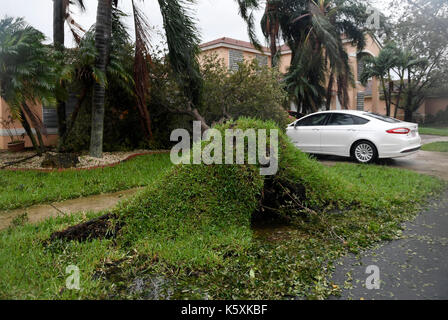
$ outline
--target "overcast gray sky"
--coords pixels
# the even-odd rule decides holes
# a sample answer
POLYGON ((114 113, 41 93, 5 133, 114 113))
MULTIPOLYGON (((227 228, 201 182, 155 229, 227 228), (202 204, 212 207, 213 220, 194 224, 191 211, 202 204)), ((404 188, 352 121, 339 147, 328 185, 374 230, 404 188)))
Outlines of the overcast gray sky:
MULTIPOLYGON (((192 7, 195 10, 202 41, 205 42, 224 36, 248 41, 245 22, 238 16, 238 6, 234 0, 197 0, 197 4, 192 7)), ((16 17, 20 16, 25 18, 27 22, 44 33, 48 38, 48 42, 52 42, 52 12, 53 0, 0 0, 0 18, 6 15, 16 17)), ((156 29, 152 32, 153 44, 157 44, 161 42, 163 33, 162 20, 157 0, 146 0, 140 4, 144 9, 150 23, 156 29)), ((95 22, 96 14, 97 0, 85 0, 87 9, 85 13, 80 14, 78 10, 74 10, 73 16, 80 25, 87 29, 95 22)), ((126 13, 131 14, 131 0, 119 0, 119 8, 126 13)), ((73 41, 71 35, 67 32, 66 41, 66 46, 73 46, 73 41)), ((132 22, 129 17, 126 21, 131 30, 133 29, 132 22)), ((258 22, 262 15, 262 10, 256 13, 258 27, 258 22)), ((257 28, 258 35, 261 41, 262 37, 260 28, 257 28)), ((383 2, 388 0, 373 0, 373 2, 383 2)))
MULTIPOLYGON (((204 42, 225 36, 243 40, 248 40, 245 22, 238 16, 238 7, 234 0, 198 0, 196 5, 191 8, 195 9, 202 40, 204 42)), ((2 18, 6 15, 15 17, 19 16, 24 17, 27 22, 36 28, 45 33, 50 42, 52 38, 52 12, 53 0, 0 0, 0 15, 2 18)), ((163 32, 162 23, 162 19, 157 1, 155 0, 146 0, 139 5, 143 8, 151 25, 155 27, 155 31, 152 33, 155 43, 160 42, 162 38, 158 33, 163 32)), ((73 16, 78 23, 87 29, 95 22, 97 4, 97 0, 85 0, 86 4, 86 12, 81 14, 75 9, 73 16)), ((119 0, 119 8, 126 13, 131 14, 131 0, 119 0)), ((72 37, 67 32, 66 43, 67 47, 72 45, 72 37)), ((132 21, 128 18, 126 22, 132 30, 132 21)), ((262 12, 260 11, 256 14, 261 19, 262 12)), ((260 30, 259 37, 262 37, 260 30)))

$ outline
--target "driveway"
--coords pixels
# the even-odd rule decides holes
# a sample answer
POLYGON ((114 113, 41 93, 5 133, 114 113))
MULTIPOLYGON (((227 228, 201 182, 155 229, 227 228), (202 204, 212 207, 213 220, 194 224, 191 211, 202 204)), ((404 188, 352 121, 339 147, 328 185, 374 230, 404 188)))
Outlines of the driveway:
MULTIPOLYGON (((332 281, 343 289, 341 297, 330 297, 330 299, 382 299, 448 299, 448 190, 439 199, 432 202, 414 221, 405 223, 402 239, 379 244, 376 248, 365 251, 357 255, 351 254, 341 259, 336 266, 332 281), (366 271, 368 266, 375 266, 379 272, 379 289, 367 288, 366 281, 373 271, 366 271)), ((419 151, 415 154, 407 157, 379 161, 383 165, 407 169, 439 177, 448 181, 448 153, 419 151)), ((440 141, 448 141, 448 137, 422 135, 422 144, 440 141)), ((324 164, 333 165, 347 159, 319 158, 324 164)))
MULTIPOLYGON (((400 158, 392 159, 383 159, 379 160, 378 164, 412 170, 421 173, 435 176, 448 181, 448 153, 444 152, 431 152, 421 150, 415 154, 400 158)), ((330 166, 342 162, 350 162, 350 159, 330 156, 318 156, 317 158, 323 163, 330 166)), ((440 141, 448 141, 448 137, 425 135, 421 135, 422 140, 422 144, 440 141)))
POLYGON ((341 297, 331 297, 331 299, 382 299, 448 299, 448 192, 445 192, 439 200, 435 201, 413 221, 404 224, 404 230, 402 239, 380 244, 377 248, 365 251, 356 256, 351 254, 341 259, 336 267, 332 281, 343 289, 341 297), (379 275, 379 288, 367 289, 366 280, 373 272, 366 273, 367 267, 372 265, 378 267, 379 275))

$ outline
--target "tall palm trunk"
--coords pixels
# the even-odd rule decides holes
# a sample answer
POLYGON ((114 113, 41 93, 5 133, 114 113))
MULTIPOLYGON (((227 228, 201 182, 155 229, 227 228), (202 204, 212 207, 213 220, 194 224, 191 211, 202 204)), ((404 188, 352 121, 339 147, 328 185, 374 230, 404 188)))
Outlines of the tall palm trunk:
POLYGON ((54 46, 58 49, 60 50, 64 48, 65 35, 64 32, 65 10, 63 0, 53 0, 53 34, 54 46))
POLYGON ((33 133, 30 125, 22 109, 20 111, 20 121, 22 125, 22 126, 30 139, 33 146, 33 147, 39 156, 43 155, 42 154, 42 151, 33 133))
POLYGON ((326 97, 326 110, 330 110, 331 108, 331 102, 333 89, 334 83, 334 74, 333 70, 332 70, 329 77, 329 80, 327 88, 326 97))
POLYGON ((271 30, 270 43, 271 62, 271 66, 275 68, 278 64, 277 50, 277 46, 275 34, 275 31, 271 30))
MULTIPOLYGON (((97 18, 96 22, 95 37, 95 46, 97 50, 97 56, 95 64, 96 69, 105 74, 109 58, 109 45, 111 36, 112 22, 112 0, 98 0, 97 18)), ((98 158, 102 157, 105 104, 105 84, 96 82, 93 91, 92 114, 91 140, 90 145, 90 155, 98 158)))
MULTIPOLYGON (((65 34, 64 26, 66 9, 65 7, 64 0, 53 0, 53 32, 54 46, 56 50, 62 51, 64 50, 65 34)), ((66 108, 65 101, 58 100, 56 105, 58 124, 58 129, 59 137, 64 137, 66 130, 66 108)))
POLYGON ((271 66, 275 68, 278 64, 278 60, 277 53, 278 52, 277 43, 280 25, 278 20, 277 13, 277 9, 278 4, 267 1, 266 6, 266 13, 267 17, 266 22, 266 29, 268 33, 269 37, 270 50, 271 56, 271 66))
POLYGON ((42 121, 38 118, 36 116, 32 111, 26 102, 22 104, 22 109, 21 111, 27 116, 34 128, 39 143, 39 147, 41 152, 46 152, 46 148, 43 139, 41 131, 43 129, 43 125, 42 121))

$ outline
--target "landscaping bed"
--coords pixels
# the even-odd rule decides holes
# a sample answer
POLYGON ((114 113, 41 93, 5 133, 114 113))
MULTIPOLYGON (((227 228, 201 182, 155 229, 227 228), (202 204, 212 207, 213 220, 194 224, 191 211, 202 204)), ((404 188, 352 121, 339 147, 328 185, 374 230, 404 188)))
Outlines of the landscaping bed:
MULTIPOLYGON (((0 168, 7 169, 43 169, 42 163, 46 157, 46 153, 38 157, 34 151, 26 151, 14 153, 6 151, 0 151, 0 168)), ((92 157, 87 154, 82 154, 78 156, 79 163, 76 164, 76 168, 93 168, 103 166, 108 166, 120 163, 120 162, 129 158, 136 154, 142 154, 154 152, 159 152, 152 150, 132 150, 134 151, 118 152, 104 152, 102 158, 96 158, 92 157)), ((47 152, 51 155, 58 155, 54 152, 47 152)))

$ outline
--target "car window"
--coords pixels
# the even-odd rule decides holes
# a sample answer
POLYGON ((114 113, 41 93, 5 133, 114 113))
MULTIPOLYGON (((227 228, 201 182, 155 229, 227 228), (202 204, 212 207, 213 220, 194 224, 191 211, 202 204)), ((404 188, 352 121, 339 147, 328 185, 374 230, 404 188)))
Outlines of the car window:
POLYGON ((349 115, 351 114, 336 113, 332 113, 331 117, 327 123, 327 125, 361 125, 369 122, 369 120, 357 116, 349 115))
POLYGON ((356 116, 352 116, 356 125, 362 125, 367 123, 371 121, 370 120, 356 116))
POLYGON ((332 113, 332 114, 328 122, 327 121, 327 125, 354 125, 355 123, 354 119, 351 115, 339 113, 332 113))
POLYGON ((325 113, 321 114, 318 114, 307 117, 296 122, 296 126, 320 126, 324 125, 327 117, 327 114, 325 113))
POLYGON ((363 115, 379 120, 390 123, 396 123, 403 122, 399 120, 391 117, 385 116, 378 114, 370 112, 367 112, 363 115))

